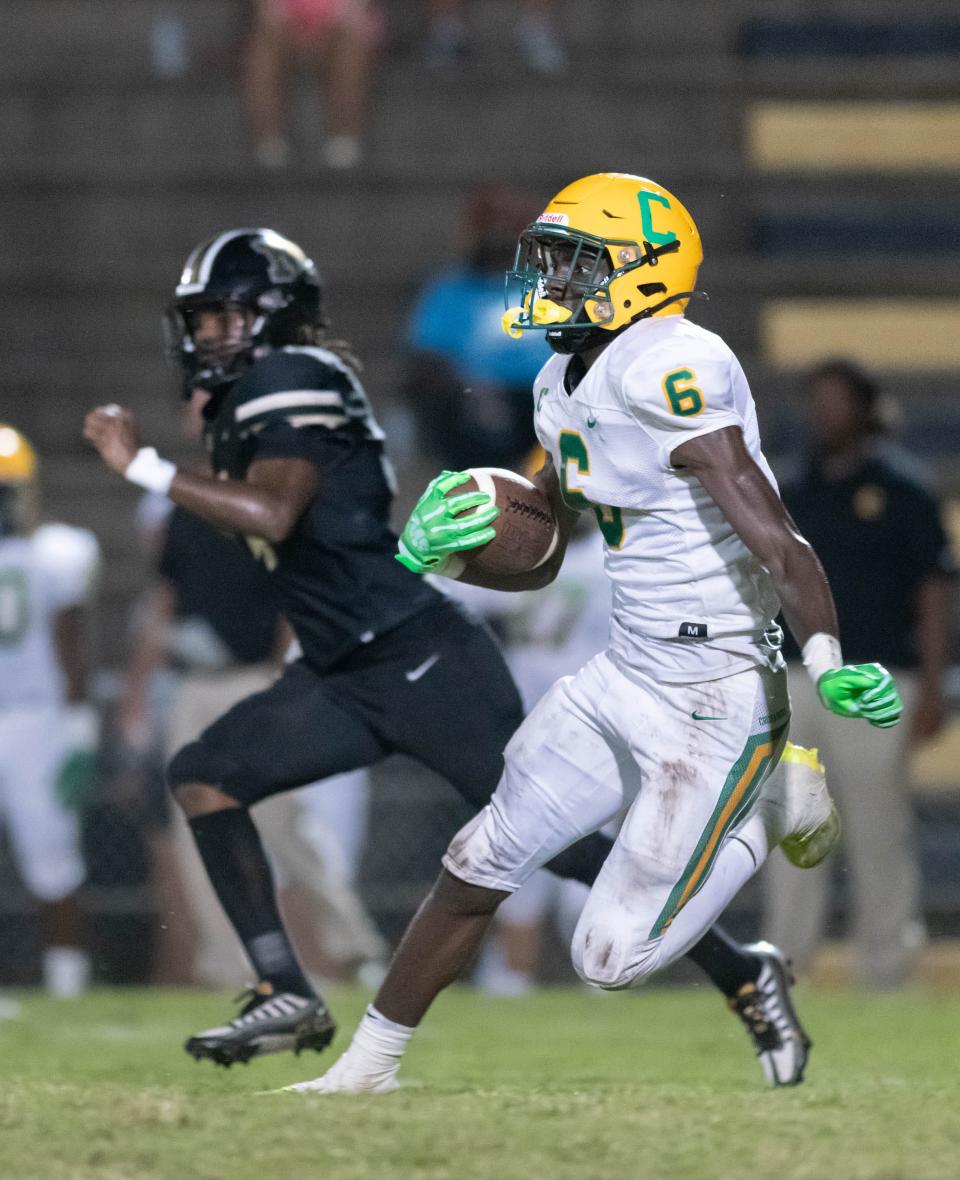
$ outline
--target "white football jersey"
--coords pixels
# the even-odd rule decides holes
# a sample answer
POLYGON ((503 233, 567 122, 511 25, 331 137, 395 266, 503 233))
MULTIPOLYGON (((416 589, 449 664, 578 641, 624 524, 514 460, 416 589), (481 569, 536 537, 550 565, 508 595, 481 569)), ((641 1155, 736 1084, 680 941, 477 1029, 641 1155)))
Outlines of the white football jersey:
POLYGON ((749 551, 695 476, 671 465, 671 453, 685 441, 732 425, 742 429, 748 450, 775 489, 776 481, 761 451, 755 408, 745 375, 734 354, 720 338, 677 315, 644 320, 631 327, 606 347, 571 393, 563 381, 570 357, 557 355, 548 360, 534 386, 536 432, 557 469, 565 501, 577 509, 594 508, 605 540, 605 569, 613 585, 610 653, 623 670, 635 669, 660 681, 682 683, 731 675, 752 665, 776 666, 779 661, 778 600, 768 573, 749 551))
POLYGON ((54 620, 59 611, 85 602, 91 594, 99 563, 99 546, 92 532, 61 524, 47 524, 29 536, 0 537, 0 710, 57 706, 63 701, 63 683, 54 640, 54 620))

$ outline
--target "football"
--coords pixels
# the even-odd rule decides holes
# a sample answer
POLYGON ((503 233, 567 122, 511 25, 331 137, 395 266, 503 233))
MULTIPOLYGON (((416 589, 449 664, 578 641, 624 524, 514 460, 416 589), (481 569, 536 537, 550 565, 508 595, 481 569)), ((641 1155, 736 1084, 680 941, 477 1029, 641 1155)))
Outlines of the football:
POLYGON ((469 565, 489 573, 514 574, 529 572, 539 567, 554 553, 559 537, 557 523, 548 499, 535 485, 521 475, 505 469, 488 467, 469 469, 470 481, 453 489, 449 494, 455 496, 479 490, 488 494, 500 508, 500 514, 492 523, 497 535, 484 545, 459 554, 469 565))

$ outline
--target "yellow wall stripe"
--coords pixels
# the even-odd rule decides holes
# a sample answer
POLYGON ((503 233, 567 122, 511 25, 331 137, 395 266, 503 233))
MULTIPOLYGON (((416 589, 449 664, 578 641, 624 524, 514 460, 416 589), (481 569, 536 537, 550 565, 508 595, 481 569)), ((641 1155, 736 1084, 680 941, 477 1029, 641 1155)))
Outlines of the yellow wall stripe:
POLYGON ((933 372, 960 369, 960 299, 821 300, 791 299, 770 301, 761 309, 760 330, 763 351, 767 359, 783 368, 802 368, 824 359, 839 356, 851 358, 872 369, 924 371, 933 372))
POLYGON ((960 168, 960 102, 766 102, 755 104, 747 113, 746 136, 748 158, 758 169, 776 171, 832 170, 845 172, 871 170, 881 171, 949 170, 960 168))

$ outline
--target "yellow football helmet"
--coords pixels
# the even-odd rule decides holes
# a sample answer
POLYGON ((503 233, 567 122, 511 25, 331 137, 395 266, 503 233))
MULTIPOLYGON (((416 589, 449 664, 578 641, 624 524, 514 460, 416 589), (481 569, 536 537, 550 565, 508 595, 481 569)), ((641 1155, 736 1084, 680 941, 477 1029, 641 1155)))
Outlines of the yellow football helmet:
POLYGON ((543 330, 555 351, 571 353, 604 341, 605 334, 614 333, 645 317, 682 313, 693 293, 703 252, 699 232, 690 214, 675 196, 651 180, 628 174, 603 172, 575 181, 555 196, 537 220, 525 229, 519 240, 514 269, 507 274, 507 312, 503 319, 504 331, 517 338, 525 330, 543 330), (516 291, 519 286, 519 305, 510 306, 516 291))
POLYGON ((35 450, 21 433, 9 425, 0 423, 0 535, 27 532, 35 523, 38 494, 36 486, 38 462, 35 450))

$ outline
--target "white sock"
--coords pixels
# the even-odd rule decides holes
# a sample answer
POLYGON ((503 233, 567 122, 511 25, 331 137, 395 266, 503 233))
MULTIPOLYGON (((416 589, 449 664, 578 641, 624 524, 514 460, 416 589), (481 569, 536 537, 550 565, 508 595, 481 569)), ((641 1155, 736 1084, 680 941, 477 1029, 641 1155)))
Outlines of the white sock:
POLYGON ((396 1072, 414 1029, 389 1020, 371 1005, 363 1016, 351 1043, 342 1060, 349 1061, 350 1067, 371 1074, 391 1074, 396 1072))
POLYGON ((89 984, 91 969, 90 957, 80 947, 54 946, 46 949, 43 959, 43 976, 45 989, 53 998, 64 999, 76 998, 85 992, 89 984))

